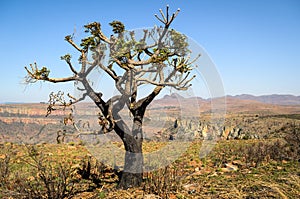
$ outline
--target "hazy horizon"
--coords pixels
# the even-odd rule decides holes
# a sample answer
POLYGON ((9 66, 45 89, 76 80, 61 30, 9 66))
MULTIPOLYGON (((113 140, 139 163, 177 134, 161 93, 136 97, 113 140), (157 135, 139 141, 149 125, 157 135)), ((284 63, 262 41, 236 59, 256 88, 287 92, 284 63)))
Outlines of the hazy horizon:
MULTIPOLYGON (((259 95, 255 95, 244 93, 245 94, 230 95, 220 96, 220 98, 227 97, 236 97, 244 95, 248 95, 256 97, 273 96, 275 95, 280 96, 285 96, 300 97, 300 95, 284 94, 279 94, 273 93, 275 94, 259 95)), ((0 101, 0 104, 30 104, 43 103, 47 104, 49 102, 45 101, 4 101, 0 101)), ((191 97, 199 97, 205 100, 209 100, 213 98, 206 98, 199 96, 182 96, 186 98, 191 97)), ((161 99, 168 95, 170 96, 173 94, 164 94, 166 95, 161 95, 154 99, 161 99)), ((89 102, 94 103, 94 102, 88 99, 82 102, 89 102)), ((216 98, 218 98, 217 96, 216 98)))

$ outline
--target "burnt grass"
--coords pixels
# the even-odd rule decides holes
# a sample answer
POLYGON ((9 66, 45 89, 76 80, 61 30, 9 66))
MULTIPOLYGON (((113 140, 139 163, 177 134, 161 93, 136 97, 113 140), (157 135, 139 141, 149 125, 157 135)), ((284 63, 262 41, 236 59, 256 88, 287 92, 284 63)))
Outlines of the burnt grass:
MULTIPOLYGON (((190 142, 187 150, 172 164, 154 171, 144 173, 144 181, 142 187, 125 190, 117 190, 118 171, 97 161, 81 143, 53 144, 22 145, 6 143, 0 145, 0 198, 300 198, 300 167, 297 145, 290 146, 286 139, 237 140, 218 141, 207 156, 200 158, 199 154, 203 141, 190 142)), ((144 153, 157 150, 169 143, 150 141, 143 144, 144 153)), ((121 143, 114 142, 116 146, 121 147, 121 143)))

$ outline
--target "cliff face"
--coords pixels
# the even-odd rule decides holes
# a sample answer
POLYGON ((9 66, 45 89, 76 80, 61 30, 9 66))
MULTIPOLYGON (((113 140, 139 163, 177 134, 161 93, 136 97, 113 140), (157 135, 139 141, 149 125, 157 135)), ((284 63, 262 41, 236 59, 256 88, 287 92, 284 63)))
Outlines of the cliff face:
MULTIPOLYGON (((232 97, 227 97, 226 106, 227 115, 221 115, 223 121, 217 125, 210 122, 212 115, 211 116, 212 101, 194 97, 190 98, 186 98, 176 95, 170 95, 154 101, 148 108, 145 114, 143 128, 145 135, 145 139, 165 140, 172 139, 204 139, 210 136, 216 136, 220 139, 243 139, 275 137, 285 125, 294 123, 298 124, 300 120, 300 105, 284 105, 265 104, 261 102, 247 99, 239 99, 232 97), (294 119, 285 117, 290 114, 294 119), (177 118, 176 125, 174 123, 177 118)), ((0 142, 18 140, 21 138, 24 140, 30 138, 36 142, 43 140, 48 142, 55 141, 55 136, 58 130, 66 130, 66 127, 70 133, 75 130, 73 124, 64 125, 63 118, 71 113, 67 110, 53 111, 51 115, 45 117, 47 108, 47 104, 11 104, 7 105, 0 105, 0 142)), ((82 103, 76 105, 73 109, 76 125, 80 128, 86 128, 88 125, 88 130, 99 131, 98 117, 98 109, 91 103, 82 103)), ((132 119, 127 109, 121 112, 122 118, 131 126, 132 119)), ((223 101, 217 98, 215 102, 223 101)), ((213 107, 218 109, 218 105, 213 107)), ((220 109, 224 108, 220 105, 220 109)))
MULTIPOLYGON (((64 124, 64 118, 68 117, 70 113, 71 113, 69 109, 63 110, 57 110, 53 111, 50 115, 46 117, 47 109, 48 104, 7 104, 3 105, 0 105, 0 142, 13 142, 32 143, 47 142, 51 143, 56 141, 57 131, 65 131, 69 134, 70 133, 74 133, 77 131, 73 125, 73 123, 68 120, 67 125, 64 124)), ((73 115, 75 118, 77 128, 86 128, 86 126, 98 130, 97 115, 97 109, 90 104, 80 104, 73 108, 73 115)))
POLYGON ((246 139, 261 139, 278 138, 284 136, 283 129, 292 128, 293 125, 300 126, 300 118, 293 118, 293 115, 272 115, 264 116, 239 114, 241 115, 232 115, 228 116, 224 119, 220 119, 219 121, 210 121, 208 117, 204 118, 182 118, 173 120, 173 123, 169 123, 168 127, 159 132, 156 136, 157 139, 172 140, 193 140, 197 139, 204 140, 202 139, 211 140, 228 140, 239 139, 237 140, 246 139))
POLYGON ((58 111, 49 117, 45 117, 46 115, 47 105, 45 104, 11 104, 9 105, 0 105, 0 120, 4 122, 9 124, 14 123, 21 123, 30 124, 30 123, 43 125, 51 123, 57 123, 57 118, 66 114, 62 111, 58 111))

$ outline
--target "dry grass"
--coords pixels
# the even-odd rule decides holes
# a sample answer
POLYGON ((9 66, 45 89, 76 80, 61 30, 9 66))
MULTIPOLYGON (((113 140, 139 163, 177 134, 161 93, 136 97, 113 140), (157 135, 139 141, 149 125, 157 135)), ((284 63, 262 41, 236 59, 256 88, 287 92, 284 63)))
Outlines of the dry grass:
MULTIPOLYGON (((89 153, 83 146, 77 145, 71 146, 67 144, 55 145, 47 144, 34 146, 37 153, 36 155, 28 153, 29 148, 21 145, 9 144, 1 145, 0 150, 0 171, 2 183, 0 183, 0 197, 4 198, 8 196, 9 191, 20 192, 20 190, 13 190, 12 183, 17 183, 14 179, 23 180, 23 183, 38 177, 41 170, 33 166, 38 164, 31 158, 44 158, 51 166, 53 170, 52 174, 58 178, 62 178, 62 174, 66 175, 67 179, 72 182, 73 192, 69 196, 73 198, 259 198, 298 198, 300 195, 300 173, 298 161, 286 159, 286 161, 280 153, 280 158, 275 156, 272 146, 283 146, 275 150, 285 150, 284 146, 277 143, 278 140, 267 140, 263 141, 251 140, 245 141, 236 140, 232 141, 220 141, 206 158, 199 158, 199 151, 201 146, 201 142, 196 142, 192 143, 186 152, 177 160, 167 167, 151 172, 145 173, 144 178, 144 183, 142 187, 128 190, 117 190, 116 187, 118 179, 112 168, 107 167, 98 163, 93 157, 89 158, 89 153), (89 174, 84 177, 78 171, 84 171, 89 174), (233 165, 237 169, 228 168, 228 165, 233 165), (251 150, 257 151, 256 156, 251 150), (262 157, 255 157, 259 154, 262 157)), ((145 150, 152 151, 157 150, 166 143, 157 143, 145 142, 145 150)), ((28 187, 39 193, 43 193, 46 198, 47 193, 42 192, 45 187, 42 183, 28 187)), ((48 163, 43 166, 49 170, 48 163)), ((45 170, 46 174, 51 175, 50 171, 45 170)), ((15 194, 16 198, 21 198, 15 194)))

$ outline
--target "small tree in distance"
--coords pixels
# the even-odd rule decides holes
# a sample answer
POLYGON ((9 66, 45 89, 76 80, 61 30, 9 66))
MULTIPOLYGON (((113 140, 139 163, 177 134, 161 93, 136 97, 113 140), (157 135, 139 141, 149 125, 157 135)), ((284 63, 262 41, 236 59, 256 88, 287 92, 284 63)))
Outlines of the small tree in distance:
POLYGON ((79 45, 75 43, 71 35, 66 36, 65 40, 80 53, 78 61, 80 67, 78 71, 71 59, 71 55, 67 54, 61 57, 67 64, 73 75, 68 77, 60 78, 54 78, 50 77, 50 70, 46 67, 39 68, 35 62, 30 68, 25 66, 27 73, 26 79, 27 83, 33 83, 37 81, 45 81, 54 83, 69 82, 76 82, 79 86, 76 88, 82 92, 82 97, 76 98, 68 94, 70 100, 66 102, 61 94, 50 94, 48 110, 48 115, 59 106, 64 108, 72 105, 89 97, 96 105, 99 109, 100 115, 100 122, 103 133, 113 131, 120 137, 123 142, 125 149, 125 163, 119 184, 119 188, 127 188, 140 186, 142 181, 143 165, 143 154, 142 150, 143 134, 142 127, 144 115, 147 107, 160 92, 166 87, 171 87, 178 90, 187 90, 191 85, 190 83, 195 76, 191 76, 190 72, 194 67, 194 63, 198 57, 191 60, 186 36, 170 28, 171 24, 179 12, 179 8, 173 15, 169 15, 169 7, 167 6, 165 14, 160 10, 161 17, 154 15, 163 25, 162 27, 155 27, 150 30, 144 30, 140 39, 136 40, 136 33, 133 31, 126 31, 124 24, 116 20, 110 23, 113 29, 114 34, 108 37, 103 34, 100 23, 96 22, 91 23, 84 26, 85 32, 89 35, 82 39, 79 45), (106 101, 103 98, 103 93, 95 91, 87 76, 96 69, 100 69, 114 81, 114 85, 104 85, 107 87, 115 87, 119 93, 106 101), (125 107, 128 109, 132 115, 133 122, 132 127, 128 126, 120 115, 120 111, 125 107), (140 86, 145 85, 152 85, 152 89, 149 93, 142 97, 138 97, 140 86), (109 59, 108 63, 104 63, 108 54, 109 59))

